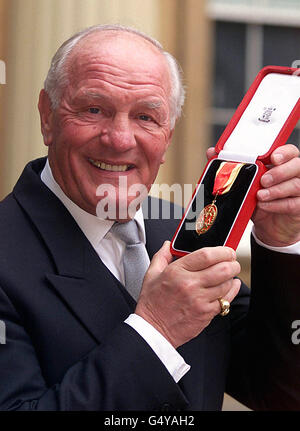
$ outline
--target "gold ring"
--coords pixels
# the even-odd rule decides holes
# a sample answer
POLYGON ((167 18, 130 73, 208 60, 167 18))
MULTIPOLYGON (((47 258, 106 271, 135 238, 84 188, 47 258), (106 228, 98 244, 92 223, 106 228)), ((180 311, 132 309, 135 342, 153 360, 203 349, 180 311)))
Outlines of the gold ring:
POLYGON ((219 303, 221 308, 221 310, 219 314, 222 316, 226 316, 229 313, 230 309, 230 305, 229 301, 225 300, 222 298, 218 298, 219 303))

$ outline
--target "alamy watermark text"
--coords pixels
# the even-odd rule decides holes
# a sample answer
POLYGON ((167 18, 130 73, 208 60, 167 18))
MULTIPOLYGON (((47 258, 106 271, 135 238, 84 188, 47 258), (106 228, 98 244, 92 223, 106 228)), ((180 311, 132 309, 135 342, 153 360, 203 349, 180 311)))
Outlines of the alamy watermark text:
POLYGON ((295 329, 295 331, 293 331, 291 339, 293 344, 298 345, 296 344, 300 344, 300 320, 294 320, 291 325, 292 329, 295 329))
POLYGON ((2 60, 0 60, 0 84, 6 84, 6 66, 4 61, 2 60))
POLYGON ((6 344, 6 327, 5 323, 1 320, 0 321, 0 344, 6 344))

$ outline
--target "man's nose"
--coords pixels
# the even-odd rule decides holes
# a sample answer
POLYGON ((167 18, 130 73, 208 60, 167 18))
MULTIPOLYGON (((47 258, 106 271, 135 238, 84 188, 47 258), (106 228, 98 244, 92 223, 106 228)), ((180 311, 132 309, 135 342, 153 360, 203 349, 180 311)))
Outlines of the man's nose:
POLYGON ((103 131, 102 137, 102 141, 111 147, 118 151, 126 151, 135 147, 136 143, 134 134, 132 128, 133 127, 131 123, 130 118, 125 114, 119 113, 121 114, 117 114, 112 118, 107 126, 106 131, 103 131))

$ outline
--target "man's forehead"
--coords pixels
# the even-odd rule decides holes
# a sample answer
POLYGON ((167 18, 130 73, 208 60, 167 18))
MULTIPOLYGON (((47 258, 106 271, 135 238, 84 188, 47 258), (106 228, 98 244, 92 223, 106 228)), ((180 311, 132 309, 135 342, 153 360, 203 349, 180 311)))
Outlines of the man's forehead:
POLYGON ((123 31, 100 31, 88 35, 75 46, 68 60, 69 65, 73 72, 83 67, 87 64, 97 63, 102 64, 121 65, 134 72, 135 68, 142 70, 143 68, 155 69, 162 74, 169 75, 169 69, 165 57, 155 45, 141 36, 131 33, 123 31))

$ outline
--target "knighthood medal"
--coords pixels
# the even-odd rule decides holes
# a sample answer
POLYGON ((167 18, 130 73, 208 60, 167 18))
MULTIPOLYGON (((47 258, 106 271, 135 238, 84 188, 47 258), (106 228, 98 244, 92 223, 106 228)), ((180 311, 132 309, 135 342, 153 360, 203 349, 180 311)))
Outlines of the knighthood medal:
POLYGON ((223 195, 229 192, 237 177, 244 163, 226 162, 222 162, 219 167, 216 173, 213 190, 212 195, 213 193, 214 198, 212 202, 208 205, 204 207, 196 221, 196 231, 198 235, 205 234, 213 225, 216 219, 218 214, 218 210, 216 205, 216 201, 218 196, 223 195))

